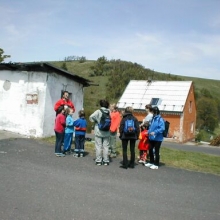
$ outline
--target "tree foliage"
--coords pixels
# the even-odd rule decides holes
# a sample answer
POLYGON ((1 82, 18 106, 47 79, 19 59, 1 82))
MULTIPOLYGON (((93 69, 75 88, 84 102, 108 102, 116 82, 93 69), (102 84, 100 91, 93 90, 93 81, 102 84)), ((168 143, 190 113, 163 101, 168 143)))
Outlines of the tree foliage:
POLYGON ((219 122, 218 113, 218 106, 215 100, 208 97, 203 97, 199 99, 197 103, 197 128, 202 129, 209 131, 214 131, 215 128, 218 127, 218 120, 219 122))
POLYGON ((62 62, 61 68, 67 71, 68 71, 68 69, 65 61, 63 64, 62 62))
POLYGON ((86 61, 86 57, 84 56, 68 56, 64 58, 65 63, 66 62, 75 61, 80 61, 78 62, 82 63, 86 61))
POLYGON ((91 75, 100 76, 102 76, 104 73, 105 69, 105 65, 108 61, 106 57, 105 56, 101 56, 103 57, 98 58, 95 64, 96 65, 91 66, 91 68, 90 68, 92 71, 91 75))
POLYGON ((10 58, 12 56, 8 55, 4 55, 4 51, 1 47, 0 49, 0 63, 3 62, 6 58, 10 58))

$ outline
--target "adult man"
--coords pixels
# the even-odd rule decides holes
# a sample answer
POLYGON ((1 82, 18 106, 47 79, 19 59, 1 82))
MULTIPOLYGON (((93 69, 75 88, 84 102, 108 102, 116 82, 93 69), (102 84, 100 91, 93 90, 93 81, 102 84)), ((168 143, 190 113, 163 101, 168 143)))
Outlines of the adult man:
POLYGON ((69 92, 67 91, 63 91, 62 96, 62 98, 55 103, 54 109, 57 113, 57 109, 58 110, 60 106, 64 106, 65 110, 68 106, 69 107, 73 109, 73 112, 75 112, 75 108, 73 103, 69 100, 69 92))
POLYGON ((89 118, 90 121, 95 123, 94 129, 95 137, 96 158, 95 160, 96 164, 97 165, 102 165, 102 161, 104 164, 105 165, 109 165, 109 159, 108 154, 110 142, 109 140, 110 134, 110 124, 105 130, 101 129, 100 125, 102 121, 102 115, 106 115, 110 117, 109 102, 106 100, 100 100, 100 106, 101 108, 92 113, 89 118))

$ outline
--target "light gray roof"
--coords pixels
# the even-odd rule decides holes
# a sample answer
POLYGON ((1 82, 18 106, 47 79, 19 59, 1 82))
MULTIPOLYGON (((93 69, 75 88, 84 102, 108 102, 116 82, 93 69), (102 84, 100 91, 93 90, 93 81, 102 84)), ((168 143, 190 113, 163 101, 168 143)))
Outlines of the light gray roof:
POLYGON ((132 106, 135 110, 145 110, 145 105, 151 103, 152 98, 159 98, 157 105, 161 111, 178 112, 182 112, 192 83, 192 81, 151 81, 151 82, 143 80, 131 80, 127 86, 122 96, 117 104, 118 108, 123 109, 128 106, 132 106))

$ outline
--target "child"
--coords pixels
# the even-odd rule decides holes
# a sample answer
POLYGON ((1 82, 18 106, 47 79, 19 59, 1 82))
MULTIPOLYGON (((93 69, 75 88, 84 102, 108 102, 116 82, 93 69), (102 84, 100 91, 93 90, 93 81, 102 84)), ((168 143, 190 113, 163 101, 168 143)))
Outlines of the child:
POLYGON ((149 140, 148 135, 149 123, 145 123, 142 127, 141 125, 141 130, 142 130, 139 137, 140 141, 139 140, 138 148, 140 151, 140 160, 137 162, 145 164, 146 162, 147 156, 147 152, 149 149, 149 140))
POLYGON ((79 117, 73 124, 75 127, 75 152, 73 156, 76 157, 83 157, 84 155, 84 148, 85 138, 86 132, 87 122, 85 118, 85 112, 82 110, 80 110, 79 113, 79 117))
POLYGON ((64 136, 64 132, 66 121, 66 119, 64 113, 64 107, 62 106, 60 106, 57 111, 57 116, 56 116, 54 129, 56 138, 55 147, 55 155, 59 157, 61 157, 66 156, 62 153, 61 152, 61 147, 63 142, 64 136))
POLYGON ((71 152, 71 146, 73 137, 74 129, 74 124, 73 126, 74 121, 72 117, 72 116, 74 112, 75 111, 71 108, 67 108, 65 112, 67 116, 66 119, 66 125, 65 132, 64 143, 63 154, 70 154, 71 152))

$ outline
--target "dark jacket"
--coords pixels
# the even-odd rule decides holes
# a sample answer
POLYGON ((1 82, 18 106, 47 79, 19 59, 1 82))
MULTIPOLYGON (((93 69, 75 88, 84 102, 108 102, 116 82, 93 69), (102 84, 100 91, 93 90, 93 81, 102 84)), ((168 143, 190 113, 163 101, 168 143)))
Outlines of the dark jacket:
POLYGON ((120 124, 119 131, 120 135, 119 138, 122 139, 129 139, 127 140, 133 139, 137 140, 139 136, 140 131, 139 124, 138 120, 131 114, 133 113, 125 113, 123 116, 123 117, 120 124), (130 135, 132 134, 130 134, 128 135, 124 133, 125 120, 127 119, 133 119, 135 123, 135 132, 136 130, 135 134, 130 135))

